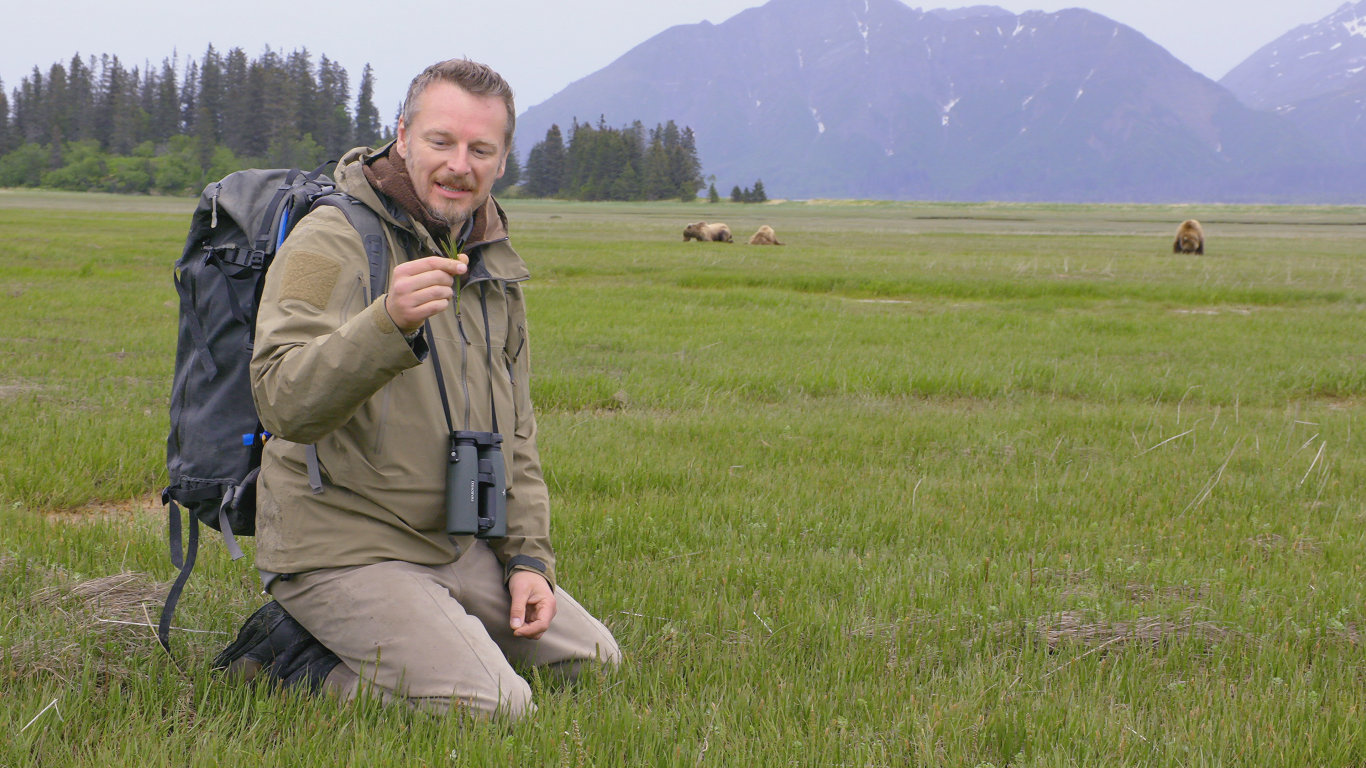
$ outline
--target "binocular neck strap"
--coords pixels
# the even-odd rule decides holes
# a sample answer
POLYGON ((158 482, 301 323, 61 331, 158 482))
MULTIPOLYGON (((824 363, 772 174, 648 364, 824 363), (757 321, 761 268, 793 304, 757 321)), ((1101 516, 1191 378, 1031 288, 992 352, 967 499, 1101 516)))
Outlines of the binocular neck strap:
MULTIPOLYGON (((493 433, 499 433, 493 381, 494 373, 491 338, 485 288, 486 283, 480 283, 480 300, 485 331, 487 372, 489 386, 490 406, 493 433)), ((424 321, 424 331, 429 341, 429 349, 435 371, 439 391, 443 406, 443 413, 448 425, 448 431, 455 432, 454 428, 448 394, 434 336, 429 321, 424 321)), ((470 429, 469 414, 468 380, 462 365, 462 377, 465 381, 466 389, 466 429, 470 429)), ((461 323, 457 310, 457 324, 461 323)), ((460 332, 463 340, 464 333, 461 327, 460 332)), ((462 361, 464 357, 464 350, 462 346, 462 361)))
POLYGON ((429 321, 424 321, 424 331, 429 341, 429 350, 431 355, 443 408, 443 414, 448 425, 448 432, 454 433, 454 429, 448 395, 434 337, 431 330, 429 321))
POLYGON ((493 382, 494 373, 489 318, 486 299, 486 289, 487 283, 480 283, 480 298, 486 342, 486 356, 490 403, 490 409, 492 417, 492 432, 496 434, 500 432, 498 427, 493 382))

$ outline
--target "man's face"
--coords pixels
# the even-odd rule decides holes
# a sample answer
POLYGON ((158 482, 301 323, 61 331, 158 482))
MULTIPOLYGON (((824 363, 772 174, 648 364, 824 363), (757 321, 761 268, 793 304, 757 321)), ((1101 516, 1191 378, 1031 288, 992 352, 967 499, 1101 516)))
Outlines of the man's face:
POLYGON ((418 195, 432 213, 448 222, 455 231, 488 199, 493 183, 504 174, 506 154, 504 143, 507 115, 503 100, 494 96, 476 96, 451 83, 439 81, 430 84, 419 97, 409 125, 399 121, 396 149, 403 158, 418 195))

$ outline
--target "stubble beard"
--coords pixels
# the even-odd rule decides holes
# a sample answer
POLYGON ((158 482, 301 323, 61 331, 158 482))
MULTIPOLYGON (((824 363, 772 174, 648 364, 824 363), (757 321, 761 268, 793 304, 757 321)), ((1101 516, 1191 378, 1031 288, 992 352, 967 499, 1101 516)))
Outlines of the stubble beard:
POLYGON ((453 202, 445 206, 445 210, 435 208, 428 203, 427 207, 429 211, 436 219, 445 223, 453 233, 461 230, 469 219, 480 209, 484 206, 488 199, 488 194, 481 198, 471 198, 467 208, 462 209, 458 204, 453 202))
POLYGON ((451 232, 459 232, 464 226, 470 215, 456 211, 446 212, 426 204, 427 211, 434 219, 443 223, 448 227, 451 232))

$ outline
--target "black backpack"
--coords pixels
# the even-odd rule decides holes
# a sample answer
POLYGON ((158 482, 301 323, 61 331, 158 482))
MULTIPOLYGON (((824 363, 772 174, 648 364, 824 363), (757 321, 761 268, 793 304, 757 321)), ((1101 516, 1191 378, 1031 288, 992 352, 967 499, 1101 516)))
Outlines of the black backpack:
POLYGON ((233 560, 244 556, 234 537, 255 534, 255 487, 266 433, 258 419, 251 391, 249 369, 257 311, 265 275, 278 248, 295 223, 320 204, 338 207, 361 235, 369 261, 371 298, 385 292, 388 274, 388 255, 382 222, 373 210, 341 191, 323 173, 325 165, 309 173, 296 169, 251 169, 234 172, 205 188, 194 212, 184 250, 175 264, 174 279, 180 302, 178 339, 170 407, 170 430, 167 443, 168 486, 161 495, 167 506, 171 562, 180 572, 168 594, 158 626, 158 640, 168 652, 170 622, 197 555, 199 522, 221 531, 233 560), (190 513, 188 538, 182 558, 181 506, 190 513))

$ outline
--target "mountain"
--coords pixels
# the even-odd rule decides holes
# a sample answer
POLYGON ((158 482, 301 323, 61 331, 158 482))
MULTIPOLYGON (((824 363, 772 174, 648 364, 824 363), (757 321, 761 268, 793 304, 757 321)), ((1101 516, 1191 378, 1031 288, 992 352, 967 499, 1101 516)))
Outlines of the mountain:
POLYGON ((1253 109, 1131 28, 1084 9, 1016 14, 989 6, 942 11, 913 10, 896 0, 772 0, 715 26, 708 22, 670 28, 519 116, 518 145, 529 150, 553 123, 599 122, 621 127, 637 119, 649 126, 669 120, 694 129, 704 170, 722 191, 762 179, 770 197, 890 198, 899 200, 1186 201, 1349 201, 1362 199, 1358 183, 1285 118, 1253 109))
POLYGON ((1346 3, 1333 13, 1317 22, 1298 27, 1260 49, 1221 79, 1220 83, 1249 106, 1283 115, 1332 153, 1358 163, 1366 163, 1366 0, 1346 3))
POLYGON ((1353 184, 1301 169, 1327 167, 1330 161, 1286 119, 1250 109, 1219 85, 1195 72, 1134 30, 1085 9, 1017 15, 993 6, 927 11, 909 8, 897 0, 772 0, 715 26, 706 22, 669 28, 520 116, 516 143, 526 151, 542 139, 552 122, 567 129, 574 120, 623 126, 638 119, 649 126, 671 120, 694 129, 705 174, 715 175, 720 191, 762 179, 770 196, 911 199, 1108 201, 1237 201, 1351 197, 1353 184))

